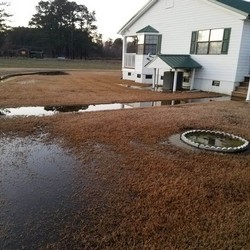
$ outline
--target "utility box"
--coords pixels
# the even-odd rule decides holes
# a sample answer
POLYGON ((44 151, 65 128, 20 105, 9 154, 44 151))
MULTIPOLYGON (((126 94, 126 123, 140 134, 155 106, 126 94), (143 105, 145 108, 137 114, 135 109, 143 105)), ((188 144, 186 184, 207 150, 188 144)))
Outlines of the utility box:
MULTIPOLYGON (((168 71, 169 72, 164 72, 163 81, 163 90, 173 90, 174 76, 174 72, 168 71)), ((177 75, 177 83, 176 90, 182 90, 183 78, 183 72, 178 72, 177 75)))
POLYGON ((163 90, 173 90, 174 73, 175 72, 166 71, 168 72, 164 72, 163 81, 163 90))

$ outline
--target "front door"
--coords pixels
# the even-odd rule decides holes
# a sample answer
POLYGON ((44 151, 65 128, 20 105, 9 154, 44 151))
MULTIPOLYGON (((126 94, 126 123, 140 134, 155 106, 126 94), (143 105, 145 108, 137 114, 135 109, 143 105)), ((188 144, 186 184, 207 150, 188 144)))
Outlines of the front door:
POLYGON ((177 77, 177 85, 176 90, 182 90, 183 80, 183 72, 178 72, 177 77))

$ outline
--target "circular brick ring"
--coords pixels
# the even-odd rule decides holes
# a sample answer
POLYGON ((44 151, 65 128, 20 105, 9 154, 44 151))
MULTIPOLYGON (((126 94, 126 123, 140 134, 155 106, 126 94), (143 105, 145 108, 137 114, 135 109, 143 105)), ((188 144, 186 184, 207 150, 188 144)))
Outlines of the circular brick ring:
MULTIPOLYGON (((206 130, 190 130, 181 134, 180 139, 185 143, 193 147, 200 149, 208 150, 218 152, 230 153, 234 153, 244 151, 248 149, 249 147, 249 141, 241 137, 231 134, 223 132, 218 131, 206 130), (216 140, 223 140, 228 142, 227 145, 216 145, 216 140), (199 137, 199 139, 196 138, 199 137)), ((222 144, 224 143, 220 143, 218 144, 222 144)))

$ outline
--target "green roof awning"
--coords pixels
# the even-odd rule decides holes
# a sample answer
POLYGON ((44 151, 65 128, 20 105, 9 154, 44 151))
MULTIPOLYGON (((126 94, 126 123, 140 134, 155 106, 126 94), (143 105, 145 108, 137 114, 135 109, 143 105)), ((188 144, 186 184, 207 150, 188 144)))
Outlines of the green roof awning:
POLYGON ((159 31, 158 31, 149 25, 140 30, 135 33, 159 33, 159 31))
POLYGON ((172 68, 179 69, 184 69, 201 68, 202 66, 200 64, 193 59, 192 59, 190 55, 167 55, 161 54, 157 56, 172 68))

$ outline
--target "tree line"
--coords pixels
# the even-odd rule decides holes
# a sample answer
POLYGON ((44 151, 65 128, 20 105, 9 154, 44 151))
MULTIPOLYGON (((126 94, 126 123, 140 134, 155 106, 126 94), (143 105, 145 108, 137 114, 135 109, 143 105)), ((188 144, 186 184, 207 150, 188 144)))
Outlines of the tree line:
POLYGON ((29 27, 9 27, 7 24, 11 15, 6 12, 7 3, 0 3, 0 56, 16 56, 19 51, 23 49, 33 52, 33 55, 50 57, 54 58, 56 57, 85 59, 93 57, 117 58, 121 58, 122 52, 122 39, 118 38, 113 41, 112 39, 108 39, 108 41, 103 42, 102 35, 98 33, 98 29, 95 23, 96 21, 95 12, 90 12, 86 6, 82 4, 78 4, 74 1, 62 0, 51 0, 47 1, 40 1, 36 7, 36 13, 34 14, 29 22, 29 27))

